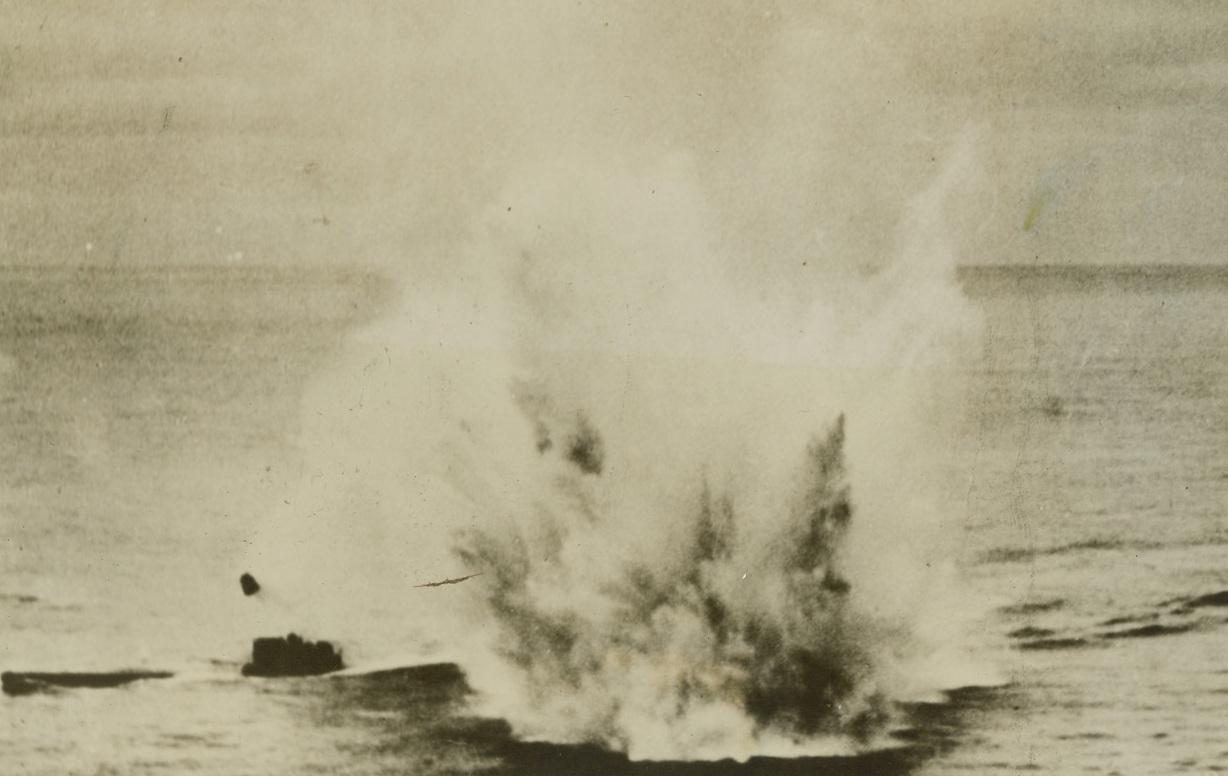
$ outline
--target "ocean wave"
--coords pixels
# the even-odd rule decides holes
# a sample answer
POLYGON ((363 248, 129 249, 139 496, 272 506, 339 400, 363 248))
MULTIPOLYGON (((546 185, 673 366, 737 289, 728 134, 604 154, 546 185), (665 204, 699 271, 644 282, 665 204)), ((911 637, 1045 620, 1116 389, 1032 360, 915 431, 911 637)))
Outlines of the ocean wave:
POLYGON ((1164 545, 1158 543, 1133 540, 1094 538, 1044 547, 1004 547, 991 550, 980 555, 978 560, 983 563, 1014 563, 1031 561, 1038 558, 1056 556, 1081 552, 1111 551, 1137 551, 1155 549, 1164 545))
MULTIPOLYGON (((1226 623, 1222 617, 1209 616, 1201 610, 1228 607, 1228 590, 1162 600, 1144 610, 1114 615, 1091 623, 1070 622, 1067 615, 1062 622, 1040 624, 1034 621, 1024 625, 1016 625, 1004 635, 1020 650, 1044 650, 1073 649, 1102 645, 1125 639, 1143 639, 1173 636, 1220 627, 1226 623)), ((1064 608, 1064 601, 1054 600, 1020 604, 1000 608, 998 612, 1013 619, 1020 617, 1043 617, 1064 608)))

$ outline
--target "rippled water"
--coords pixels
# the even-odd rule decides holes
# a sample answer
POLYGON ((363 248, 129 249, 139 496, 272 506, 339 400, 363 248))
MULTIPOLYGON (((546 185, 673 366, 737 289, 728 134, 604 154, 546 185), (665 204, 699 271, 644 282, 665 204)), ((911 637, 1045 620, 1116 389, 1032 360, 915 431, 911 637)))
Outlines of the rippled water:
POLYGON ((1228 588, 1225 546, 1228 524, 1228 374, 1223 355, 1228 346, 1228 323, 1222 314, 1228 288, 1222 270, 1144 270, 988 273, 967 281, 987 313, 984 354, 967 463, 975 479, 968 493, 968 545, 977 558, 969 573, 972 584, 1000 595, 1003 605, 987 628, 1006 634, 1016 648, 997 656, 1010 678, 1010 707, 980 718, 961 745, 926 768, 936 773, 965 768, 982 774, 1030 768, 1057 773, 1147 773, 1208 772, 1228 767, 1228 745, 1218 727, 1228 699, 1228 675, 1219 657, 1228 612, 1221 597, 1200 598, 1228 588))
POLYGON ((329 271, 218 270, 25 270, 0 273, 0 539, 2 545, 0 670, 173 669, 177 677, 118 688, 0 698, 0 736, 6 773, 537 773, 1006 773, 1175 773, 1228 769, 1228 746, 1219 725, 1228 706, 1228 674, 1218 657, 1228 626, 1225 508, 1228 500, 1228 319, 1228 275, 1218 271, 968 271, 964 286, 985 315, 982 358, 973 373, 958 481, 965 505, 963 562, 968 586, 995 597, 996 606, 981 625, 982 657, 1002 674, 1001 686, 953 692, 945 703, 913 706, 896 747, 844 760, 752 760, 749 764, 635 764, 597 749, 516 742, 503 722, 468 715, 464 677, 450 665, 300 680, 242 680, 237 673, 253 633, 236 606, 238 566, 254 515, 305 474, 294 442, 304 385, 335 354, 347 332, 389 302, 378 278, 329 271))

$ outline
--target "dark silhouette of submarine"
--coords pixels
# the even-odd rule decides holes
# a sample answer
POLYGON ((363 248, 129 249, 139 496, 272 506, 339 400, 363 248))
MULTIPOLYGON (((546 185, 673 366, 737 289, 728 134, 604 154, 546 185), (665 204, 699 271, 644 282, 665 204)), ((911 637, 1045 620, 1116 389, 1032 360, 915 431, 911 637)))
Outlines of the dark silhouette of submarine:
POLYGON ((125 671, 85 673, 81 672, 5 672, 0 675, 0 688, 7 695, 25 695, 58 689, 100 689, 116 687, 142 680, 170 678, 173 674, 169 672, 155 671, 134 671, 125 671))
MULTIPOLYGON (((340 651, 327 641, 310 642, 292 633, 285 637, 254 639, 251 661, 243 666, 242 675, 252 677, 293 677, 321 675, 345 668, 340 651)), ((112 688, 143 680, 171 678, 172 672, 158 671, 125 670, 109 672, 19 672, 6 671, 0 674, 0 689, 5 695, 16 696, 67 689, 97 689, 112 688)))
MULTIPOLYGON (((256 638, 253 643, 252 659, 242 667, 242 675, 254 677, 285 677, 321 675, 343 669, 344 665, 340 651, 327 641, 311 642, 292 633, 284 637, 256 638)), ((0 691, 11 696, 25 695, 62 689, 98 689, 118 687, 141 680, 170 678, 174 674, 164 671, 123 670, 108 672, 19 672, 7 671, 0 674, 0 691)), ((253 596, 261 591, 261 586, 250 573, 244 573, 239 580, 244 596, 253 596)))
MULTIPOLYGON (((293 632, 284 637, 256 638, 253 642, 251 662, 245 664, 240 671, 245 677, 288 677, 321 675, 345 668, 339 651, 328 641, 313 642, 305 640, 293 632)), ((261 592, 261 586, 250 573, 243 573, 239 581, 244 595, 249 597, 261 592)))
POLYGON ((311 642, 292 633, 285 637, 258 638, 253 641, 252 660, 242 667, 242 675, 252 677, 273 677, 314 676, 341 670, 344 666, 340 652, 328 641, 311 642))

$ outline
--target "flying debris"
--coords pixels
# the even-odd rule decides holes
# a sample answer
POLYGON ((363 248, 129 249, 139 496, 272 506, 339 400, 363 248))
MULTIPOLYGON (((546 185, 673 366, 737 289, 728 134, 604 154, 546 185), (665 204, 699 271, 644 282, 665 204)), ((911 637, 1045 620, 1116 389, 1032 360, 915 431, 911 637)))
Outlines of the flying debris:
POLYGON ((456 584, 478 576, 482 576, 484 572, 479 572, 477 573, 457 578, 451 578, 440 581, 427 583, 414 586, 417 588, 425 588, 456 584))
POLYGON ((248 573, 244 573, 240 578, 240 583, 245 596, 252 596, 261 589, 259 584, 252 575, 248 573))

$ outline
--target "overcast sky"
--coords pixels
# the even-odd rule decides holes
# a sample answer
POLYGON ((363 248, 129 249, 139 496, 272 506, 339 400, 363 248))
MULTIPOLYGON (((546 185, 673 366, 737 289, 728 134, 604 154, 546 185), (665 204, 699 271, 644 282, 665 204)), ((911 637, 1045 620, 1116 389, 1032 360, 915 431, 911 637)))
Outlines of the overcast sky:
POLYGON ((724 250, 750 261, 795 263, 807 257, 858 267, 875 267, 890 252, 906 202, 928 186, 962 143, 972 156, 945 209, 962 263, 1220 262, 1228 255, 1223 209, 1228 200, 1228 9, 1223 3, 1116 0, 1109 2, 750 3, 708 2, 323 3, 120 0, 46 3, 0 0, 1 263, 116 263, 327 262, 440 270, 484 209, 499 207, 517 170, 601 157, 635 169, 679 158, 697 178, 713 233, 724 250))

